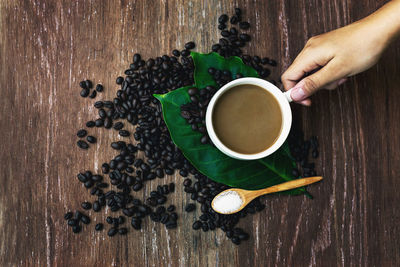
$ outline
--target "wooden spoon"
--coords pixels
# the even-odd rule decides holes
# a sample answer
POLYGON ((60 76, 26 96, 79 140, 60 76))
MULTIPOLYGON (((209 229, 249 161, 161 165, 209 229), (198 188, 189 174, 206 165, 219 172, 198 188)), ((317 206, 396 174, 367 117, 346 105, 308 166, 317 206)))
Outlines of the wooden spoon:
POLYGON ((223 191, 213 198, 212 205, 211 205, 214 210, 219 213, 224 214, 232 214, 240 211, 249 203, 254 199, 259 196, 276 192, 284 191, 300 187, 314 183, 319 181, 323 179, 320 175, 315 177, 311 177, 299 179, 283 183, 266 188, 258 190, 247 190, 235 188, 228 189, 223 191), (236 210, 228 212, 219 211, 214 208, 214 204, 216 199, 221 195, 230 191, 234 191, 239 194, 242 201, 242 205, 236 210))

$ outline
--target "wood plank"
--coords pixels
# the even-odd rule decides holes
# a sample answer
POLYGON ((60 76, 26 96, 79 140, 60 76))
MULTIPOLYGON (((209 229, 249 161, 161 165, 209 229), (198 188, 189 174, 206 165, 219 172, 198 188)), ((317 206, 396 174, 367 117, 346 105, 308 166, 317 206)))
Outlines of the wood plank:
POLYGON ((183 208, 188 199, 181 187, 182 178, 177 175, 147 185, 137 196, 142 199, 160 183, 176 182, 178 190, 168 202, 177 205, 180 216, 178 230, 168 231, 161 225, 145 221, 142 232, 130 232, 127 237, 107 238, 105 230, 101 234, 93 232, 94 222, 103 222, 108 213, 91 214, 93 221, 80 235, 73 235, 62 217, 67 210, 78 208, 82 201, 94 199, 76 181, 75 174, 84 169, 99 170, 100 164, 115 155, 108 145, 119 138, 115 132, 97 128, 89 131, 98 137, 98 145, 85 152, 76 149, 75 133, 86 121, 95 117, 94 100, 79 98, 79 81, 88 78, 105 85, 105 91, 95 99, 112 99, 116 91, 115 78, 127 68, 134 53, 139 52, 145 57, 167 54, 191 39, 197 43, 197 51, 206 52, 219 38, 216 23, 217 17, 224 12, 232 13, 235 6, 241 7, 252 25, 251 33, 253 40, 245 50, 252 55, 269 56, 278 60, 279 66, 272 74, 277 80, 310 37, 345 25, 369 14, 387 1, 325 0, 299 1, 196 1, 192 0, 150 1, 96 1, 2 0, 0 4, 0 127, 2 131, 0 142, 0 266, 270 266, 393 266, 400 261, 399 193, 400 153, 400 88, 399 41, 392 45, 377 66, 353 78, 339 90, 319 92, 314 98, 312 108, 294 107, 294 116, 308 135, 318 135, 322 154, 317 162, 317 169, 325 178, 324 183, 309 188, 315 200, 300 196, 271 195, 262 199, 268 207, 262 212, 239 222, 253 235, 249 241, 236 248, 220 230, 205 233, 192 231, 191 224, 199 214, 184 214, 183 208))

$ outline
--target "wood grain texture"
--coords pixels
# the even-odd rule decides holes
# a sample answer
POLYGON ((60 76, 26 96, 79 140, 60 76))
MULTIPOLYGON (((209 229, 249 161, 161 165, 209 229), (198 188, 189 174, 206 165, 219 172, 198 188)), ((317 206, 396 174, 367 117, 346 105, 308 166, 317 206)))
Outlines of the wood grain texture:
MULTIPOLYGON (((166 54, 190 40, 197 42, 197 51, 206 52, 219 38, 215 23, 218 15, 224 12, 232 13, 233 7, 240 6, 252 25, 253 40, 246 49, 248 53, 276 58, 280 64, 273 74, 277 78, 297 55, 309 37, 347 24, 370 14, 386 1, 331 0, 255 1, 138 0, 102 1, 0 0, 0 7, 0 204, 0 266, 336 266, 394 266, 400 263, 400 215, 399 204, 400 170, 400 41, 391 46, 377 66, 354 78, 338 90, 318 93, 311 108, 294 107, 295 119, 300 122, 307 135, 316 134, 320 139, 321 154, 316 167, 325 178, 323 182, 310 188, 314 201, 302 196, 271 195, 264 198, 267 208, 263 212, 239 222, 254 236, 239 248, 235 246, 219 231, 205 233, 191 231, 191 225, 197 215, 182 213, 183 205, 188 201, 179 185, 183 179, 177 175, 164 179, 161 183, 175 181, 178 186, 171 203, 176 204, 181 215, 178 229, 167 232, 162 225, 146 222, 142 232, 132 232, 126 237, 107 238, 106 233, 94 233, 94 222, 80 235, 73 235, 62 218, 66 210, 78 208, 83 200, 94 200, 76 181, 75 174, 84 169, 98 170, 100 164, 115 155, 108 145, 118 137, 115 132, 96 129, 89 131, 98 137, 98 144, 85 152, 76 149, 75 133, 87 120, 96 117, 92 100, 79 98, 78 81, 87 78, 103 83, 106 89, 96 99, 111 99, 116 91, 115 78, 124 71, 136 51, 145 57, 166 54)), ((160 183, 149 183, 137 197, 142 198, 160 183)), ((105 221, 106 213, 92 214, 93 221, 105 221)))

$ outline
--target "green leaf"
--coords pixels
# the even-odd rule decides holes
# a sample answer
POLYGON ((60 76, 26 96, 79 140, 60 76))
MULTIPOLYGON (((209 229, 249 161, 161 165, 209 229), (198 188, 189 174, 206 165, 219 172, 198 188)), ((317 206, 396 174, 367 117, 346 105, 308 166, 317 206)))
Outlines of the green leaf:
MULTIPOLYGON (((277 152, 267 157, 259 160, 251 161, 236 160, 227 156, 214 147, 208 144, 200 144, 201 133, 193 131, 191 127, 181 115, 180 106, 191 101, 187 92, 192 86, 186 86, 162 95, 153 95, 161 102, 164 119, 173 141, 181 150, 184 155, 198 171, 215 181, 234 187, 246 189, 259 189, 292 180, 291 170, 296 166, 294 161, 290 155, 289 149, 286 142, 277 152)), ((238 72, 246 76, 258 77, 256 71, 242 62, 240 58, 234 57, 226 59, 215 53, 205 54, 191 53, 195 64, 195 80, 197 88, 203 88, 208 85, 215 85, 214 80, 208 72, 208 68, 211 67, 218 69, 230 70, 234 76, 238 72)), ((300 194, 306 192, 304 188, 300 188, 292 190, 286 192, 290 194, 300 194)))
POLYGON ((242 60, 238 57, 231 57, 227 59, 214 52, 207 54, 203 54, 195 52, 190 52, 193 59, 195 66, 194 78, 196 87, 203 88, 209 85, 216 86, 216 84, 212 76, 208 73, 208 69, 211 67, 218 69, 228 70, 232 73, 235 78, 236 73, 241 73, 245 77, 259 77, 255 69, 251 67, 244 64, 242 60))

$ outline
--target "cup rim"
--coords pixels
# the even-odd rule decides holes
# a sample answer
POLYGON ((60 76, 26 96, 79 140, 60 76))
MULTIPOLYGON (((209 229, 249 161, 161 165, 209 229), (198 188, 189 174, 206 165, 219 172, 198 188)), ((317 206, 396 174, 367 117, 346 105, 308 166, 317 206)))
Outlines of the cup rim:
POLYGON ((273 153, 281 147, 287 138, 292 124, 292 112, 288 101, 283 92, 273 84, 265 80, 258 78, 247 77, 245 78, 240 78, 232 81, 226 84, 217 91, 210 101, 206 111, 206 125, 207 131, 211 140, 220 151, 230 157, 243 160, 253 160, 263 158, 273 153), (272 146, 261 152, 252 154, 244 154, 232 150, 223 144, 219 139, 214 130, 212 122, 212 115, 216 101, 228 90, 239 85, 243 85, 244 84, 249 84, 258 86, 271 93, 278 102, 282 113, 282 124, 281 133, 272 146))

